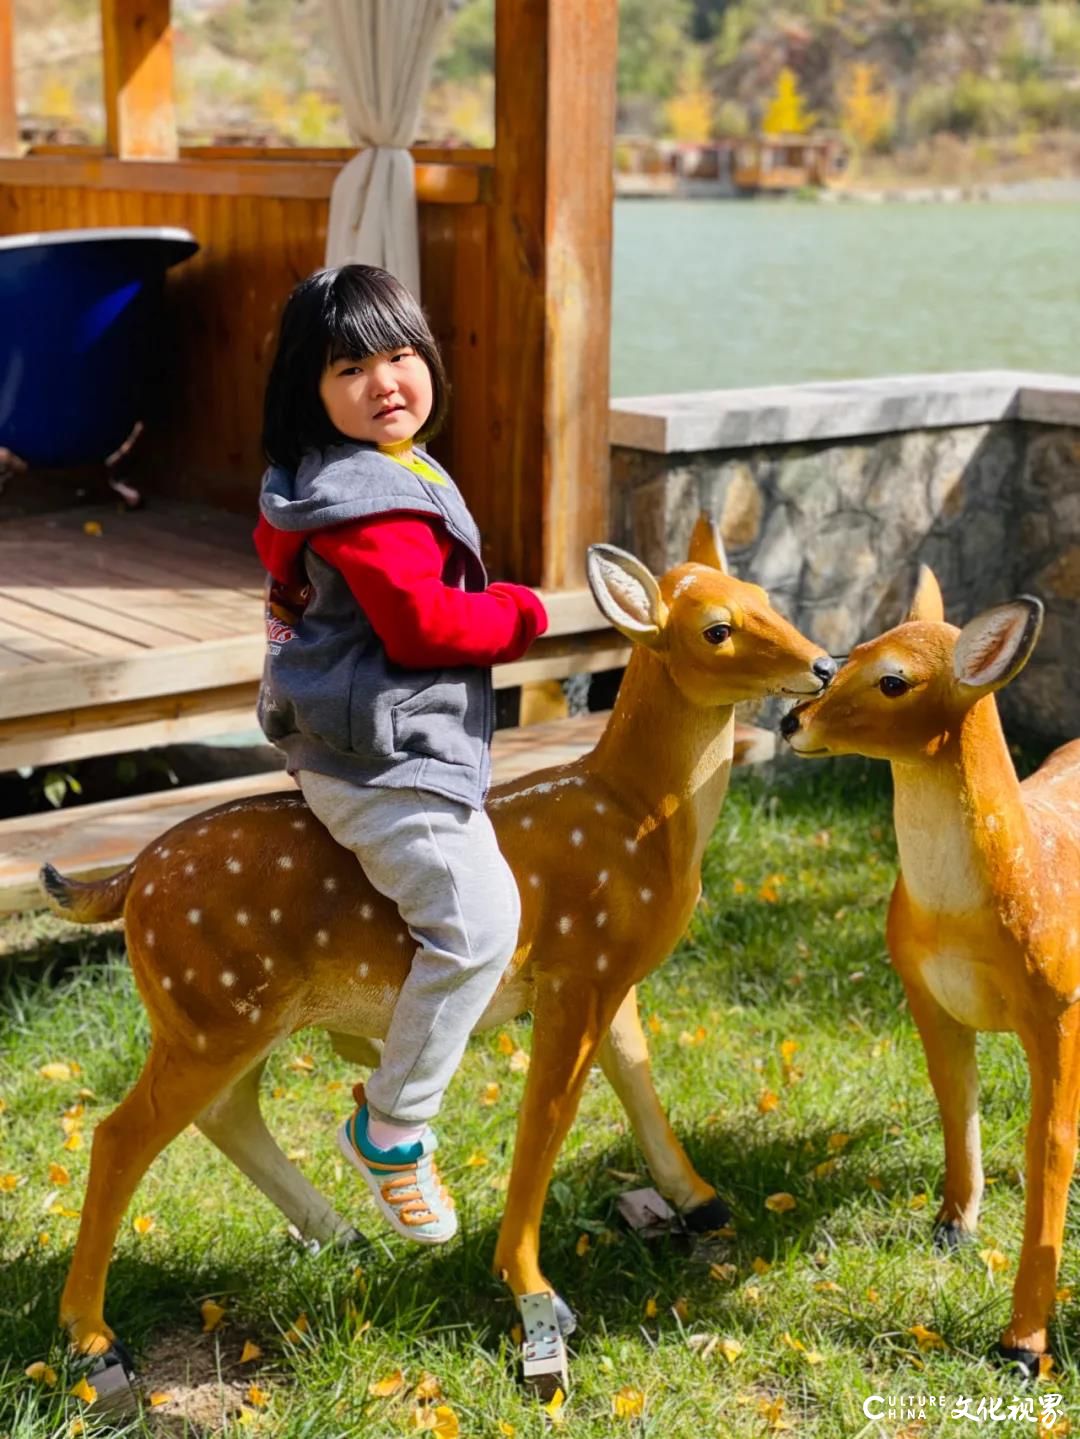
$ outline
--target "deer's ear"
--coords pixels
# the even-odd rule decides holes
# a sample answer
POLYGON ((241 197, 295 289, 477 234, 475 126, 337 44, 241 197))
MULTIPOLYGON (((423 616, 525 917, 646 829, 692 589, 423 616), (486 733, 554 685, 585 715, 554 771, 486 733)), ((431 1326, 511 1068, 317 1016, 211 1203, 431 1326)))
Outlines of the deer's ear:
POLYGON ((723 538, 719 527, 704 510, 696 520, 689 544, 688 561, 709 566, 727 574, 729 570, 723 538))
POLYGON ((944 605, 939 583, 929 566, 922 564, 919 568, 917 579, 906 617, 907 621, 942 622, 944 618, 944 605))
POLYGON ((610 623, 630 640, 650 646, 658 644, 667 616, 667 610, 655 579, 645 566, 631 554, 609 544, 596 544, 589 547, 587 558, 587 575, 591 590, 598 606, 610 623))
POLYGON ((1039 600, 1030 596, 1020 596, 1015 600, 993 607, 968 622, 957 637, 953 660, 954 676, 960 685, 972 690, 988 692, 1001 688, 1016 676, 1030 657, 1041 629, 1045 609, 1039 600))

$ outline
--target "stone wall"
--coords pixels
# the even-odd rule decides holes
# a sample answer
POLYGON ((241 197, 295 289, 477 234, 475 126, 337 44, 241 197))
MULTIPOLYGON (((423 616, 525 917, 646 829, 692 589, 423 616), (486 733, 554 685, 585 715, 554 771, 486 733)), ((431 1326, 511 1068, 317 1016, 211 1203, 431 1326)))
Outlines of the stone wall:
MULTIPOLYGON (((1074 426, 1031 420, 1017 400, 1005 404, 999 376, 983 422, 949 425, 936 386, 934 427, 757 444, 742 400, 740 444, 725 448, 665 451, 617 443, 612 450, 612 538, 659 572, 684 558, 692 524, 702 506, 720 521, 734 571, 766 587, 779 609, 832 653, 841 654, 900 620, 919 562, 931 565, 941 582, 949 617, 960 624, 983 607, 1020 592, 1036 593, 1047 605, 1046 627, 1031 664, 1001 699, 1010 725, 1047 741, 1080 734, 1080 673, 1075 662, 1080 634, 1080 385, 1074 426)), ((1057 384, 1054 405, 1028 406, 1056 421, 1072 388, 1057 384)), ((756 434, 776 431, 783 390, 766 392, 770 419, 756 434)), ((786 387, 798 398, 830 387, 786 387)), ((964 419, 973 411, 966 384, 964 419)), ((809 412, 802 428, 815 429, 809 412)))

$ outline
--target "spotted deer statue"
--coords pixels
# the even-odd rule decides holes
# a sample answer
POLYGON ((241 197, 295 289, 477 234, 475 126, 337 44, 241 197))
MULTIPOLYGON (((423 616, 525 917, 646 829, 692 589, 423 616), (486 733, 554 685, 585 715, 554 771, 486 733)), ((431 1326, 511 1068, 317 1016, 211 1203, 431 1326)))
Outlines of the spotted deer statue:
MULTIPOLYGON (((595 1059, 623 1102, 657 1185, 693 1229, 715 1229, 728 1217, 712 1186, 698 1175, 672 1132, 653 1088, 634 987, 672 952, 699 901, 701 859, 726 791, 734 748, 736 703, 776 695, 817 695, 835 672, 835 663, 773 610, 763 589, 726 574, 719 536, 704 518, 695 529, 688 560, 658 580, 633 556, 603 544, 589 550, 588 577, 600 610, 634 645, 613 712, 594 750, 576 761, 495 786, 488 802, 502 848, 518 880, 523 909, 518 947, 480 1029, 533 1013, 532 1049, 494 1267, 516 1296, 547 1294, 560 1332, 568 1333, 575 1320, 540 1268, 538 1235, 550 1176, 595 1059)), ((45 867, 42 882, 56 910, 73 921, 91 923, 124 917, 131 968, 150 1019, 152 1038, 144 1069, 127 1098, 96 1128, 79 1233, 59 1315, 77 1351, 124 1363, 103 1311, 106 1275, 119 1222, 150 1161, 192 1121, 304 1232, 321 1242, 354 1238, 354 1230, 286 1157, 265 1126, 258 1102, 260 1075, 273 1047, 307 1025, 326 1028, 339 1055, 373 1064, 411 958, 397 909, 370 886, 351 852, 337 845, 296 793, 246 800, 204 812, 176 826, 112 878, 76 883, 45 867)))
POLYGON ((1023 668, 1038 638, 1044 609, 1037 599, 1024 596, 981 613, 960 630, 945 623, 941 593, 933 574, 924 567, 906 623, 855 649, 827 695, 796 707, 782 722, 781 732, 799 755, 859 754, 891 761, 900 868, 887 919, 887 944, 923 1043, 942 1121, 945 1152, 944 1195, 934 1228, 937 1245, 947 1251, 975 1230, 984 1184, 980 1145, 976 1035, 980 1030, 1017 1033, 1026 1054, 1032 1086, 1026 1146, 1025 1228, 1010 1320, 997 1346, 1000 1358, 1034 1376, 1046 1352, 1080 1112, 1080 740, 1059 747, 1023 784, 1017 779, 993 696, 1023 668))

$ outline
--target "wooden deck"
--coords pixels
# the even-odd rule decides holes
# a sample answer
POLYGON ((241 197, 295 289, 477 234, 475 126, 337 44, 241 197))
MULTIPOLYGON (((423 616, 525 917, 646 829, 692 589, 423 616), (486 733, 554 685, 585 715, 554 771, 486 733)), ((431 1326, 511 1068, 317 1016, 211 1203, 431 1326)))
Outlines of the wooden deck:
MULTIPOLYGON (((264 652, 261 567, 251 547, 251 521, 213 509, 156 500, 143 510, 126 512, 105 504, 0 521, 0 771, 251 730, 264 652)), ((624 665, 629 648, 604 622, 586 589, 545 594, 552 627, 524 661, 496 669, 495 685, 504 687, 624 665)))

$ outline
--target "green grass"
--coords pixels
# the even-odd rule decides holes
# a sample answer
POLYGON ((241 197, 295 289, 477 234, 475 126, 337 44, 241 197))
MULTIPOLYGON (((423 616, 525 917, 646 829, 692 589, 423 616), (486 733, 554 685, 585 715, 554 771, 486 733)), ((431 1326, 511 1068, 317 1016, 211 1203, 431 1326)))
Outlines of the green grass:
MULTIPOLYGON (((613 1199, 645 1172, 613 1095, 596 1072, 558 1165, 545 1216, 545 1271, 580 1315, 564 1428, 575 1435, 738 1436, 772 1433, 767 1407, 782 1398, 782 1417, 799 1436, 904 1434, 904 1423, 867 1424, 861 1405, 868 1394, 1018 1397, 1023 1389, 984 1358, 1006 1320, 1022 1224, 1022 1160, 1028 1077, 1017 1043, 1007 1036, 980 1040, 987 1191, 980 1241, 949 1260, 933 1256, 928 1235, 943 1176, 939 1124, 920 1046, 885 954, 882 923, 895 866, 886 769, 847 762, 803 768, 771 781, 739 775, 706 858, 705 900, 676 956, 642 988, 659 1091, 699 1170, 714 1181, 737 1215, 734 1240, 644 1245, 613 1221, 613 1199), (613 1418, 612 1397, 625 1385, 645 1392, 643 1417, 613 1418), (921 1353, 913 1327, 940 1333, 946 1347, 921 1353), (795 1196, 794 1210, 773 1214, 764 1200, 779 1191, 795 1196), (991 1277, 979 1249, 999 1249, 1009 1266, 991 1277), (742 1346, 729 1363, 712 1336, 742 1346), (710 1265, 735 1265, 734 1278, 714 1278, 710 1265), (765 1090, 780 1101, 762 1113, 765 1090)), ((195 1132, 184 1133, 150 1170, 126 1218, 110 1275, 107 1314, 138 1356, 150 1386, 174 1394, 173 1401, 111 1433, 142 1434, 396 1435, 413 1431, 410 1387, 425 1371, 436 1376, 465 1436, 542 1435, 551 1423, 516 1386, 510 1300, 489 1273, 522 1084, 493 1032, 472 1044, 441 1120, 444 1164, 463 1211, 463 1238, 433 1255, 386 1235, 337 1155, 333 1137, 353 1078, 320 1035, 304 1034, 272 1057, 264 1094, 270 1124, 307 1174, 376 1241, 370 1253, 303 1254, 288 1242, 282 1217, 195 1132), (254 1379, 270 1401, 242 1425, 220 1418, 254 1379), (371 1398, 368 1383, 402 1368, 407 1387, 391 1398, 371 1398), (222 1327, 202 1337, 199 1304, 212 1297, 227 1309, 222 1327), (240 1369, 244 1339, 257 1341, 264 1357, 240 1369), (282 1338, 302 1312, 310 1328, 296 1343, 282 1338), (153 1215, 154 1228, 141 1238, 131 1227, 134 1215, 153 1215), (491 1080, 500 1086, 496 1104, 478 1103, 491 1080), (306 1052, 315 1060, 310 1074, 289 1064, 306 1052)), ((55 1203, 79 1206, 89 1150, 64 1151, 60 1115, 87 1088, 85 1132, 122 1097, 141 1065, 147 1029, 116 935, 71 931, 68 944, 24 921, 15 933, 43 962, 13 957, 0 983, 0 1171, 23 1179, 0 1197, 0 1436, 66 1436, 78 1411, 53 1318, 78 1221, 48 1211, 50 1161, 72 1174, 55 1203), (23 1369, 40 1359, 62 1371, 53 1391, 30 1383, 23 1369), (39 1066, 60 1059, 82 1066, 69 1082, 40 1078, 39 1066)), ((1077 1284, 1078 1301, 1063 1303, 1053 1335, 1065 1378, 1035 1388, 1077 1399, 1070 1367, 1080 1339, 1075 1206, 1070 1215, 1060 1284, 1077 1284)), ((910 1435, 976 1433, 979 1426, 929 1414, 910 1435)), ((529 1048, 529 1024, 509 1026, 514 1045, 529 1048)), ((1036 1433, 1031 1423, 995 1426, 998 1433, 1036 1433)), ((105 1429, 86 1415, 86 1433, 105 1429)))

